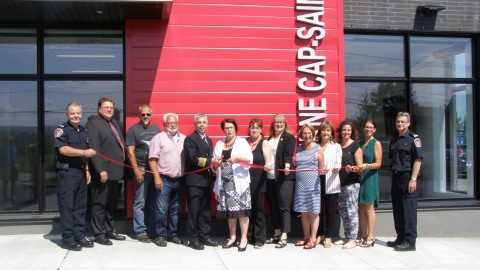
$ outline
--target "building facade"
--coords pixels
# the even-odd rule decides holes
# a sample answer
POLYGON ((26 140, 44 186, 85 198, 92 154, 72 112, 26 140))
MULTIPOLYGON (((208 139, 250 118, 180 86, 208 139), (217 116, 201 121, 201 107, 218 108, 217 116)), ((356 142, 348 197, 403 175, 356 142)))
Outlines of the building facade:
MULTIPOLYGON (((55 188, 53 132, 58 124, 65 122, 65 105, 73 99, 83 104, 84 125, 90 115, 97 114, 96 101, 103 96, 113 97, 116 103, 116 116, 126 129, 135 123, 137 106, 146 102, 153 106, 155 123, 160 124, 163 114, 170 111, 180 114, 180 132, 187 134, 193 130, 193 115, 200 111, 209 115, 209 132, 216 140, 222 136, 219 124, 226 116, 233 116, 240 124, 240 135, 247 134, 246 126, 252 117, 260 117, 268 126, 274 114, 283 113, 294 130, 306 121, 317 125, 326 119, 338 123, 345 118, 354 122, 360 130, 364 119, 373 118, 377 123, 377 137, 382 143, 384 154, 380 180, 382 202, 389 203, 390 179, 388 154, 388 142, 395 129, 395 115, 399 110, 412 113, 412 129, 421 136, 425 155, 419 189, 421 201, 479 200, 476 164, 478 148, 474 141, 479 123, 476 102, 479 93, 480 5, 477 0, 438 1, 433 5, 424 1, 406 0, 345 0, 325 1, 303 0, 269 0, 260 2, 252 0, 95 1, 0 1, 0 145, 3 152, 0 165, 0 213, 57 211, 55 188)), ((131 188, 127 179, 124 184, 125 199, 121 206, 129 216, 131 188)))

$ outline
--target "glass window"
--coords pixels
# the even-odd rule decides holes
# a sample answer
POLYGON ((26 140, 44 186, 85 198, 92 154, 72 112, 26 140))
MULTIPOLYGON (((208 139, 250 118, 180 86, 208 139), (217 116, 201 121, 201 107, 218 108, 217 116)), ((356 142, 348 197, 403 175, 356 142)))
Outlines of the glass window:
POLYGON ((45 74, 123 74, 123 40, 122 36, 110 36, 99 33, 99 30, 89 32, 85 29, 79 34, 72 36, 72 31, 64 32, 57 30, 45 31, 49 36, 45 37, 45 74))
POLYGON ((404 41, 402 36, 389 36, 367 35, 357 35, 347 34, 345 37, 345 72, 346 76, 370 76, 393 77, 404 77, 405 73, 404 68, 404 41))
POLYGON ((391 136, 396 132, 395 123, 395 119, 397 112, 405 110, 405 84, 391 82, 383 83, 360 83, 346 82, 346 118, 353 122, 356 126, 362 138, 363 123, 368 119, 372 119, 376 122, 377 126, 375 137, 380 141, 383 149, 382 160, 382 167, 379 172, 380 200, 390 200, 390 169, 391 161, 388 157, 388 151, 391 136))
POLYGON ((6 29, 0 29, 0 74, 35 74, 37 71, 37 64, 36 60, 37 56, 35 30, 25 29, 19 29, 19 33, 12 33, 6 29))
POLYGON ((23 210, 34 211, 38 211, 37 192, 38 183, 37 180, 38 127, 37 120, 37 86, 36 81, 0 81, 0 148, 2 152, 0 156, 0 177, 1 181, 0 206, 0 211, 18 211, 23 210))
POLYGON ((473 106, 472 85, 464 84, 436 84, 414 83, 412 87, 412 114, 414 118, 412 122, 412 129, 419 134, 422 140, 422 149, 424 153, 424 158, 422 164, 422 185, 419 196, 423 198, 447 198, 474 197, 473 158, 473 106))
POLYGON ((45 186, 45 193, 53 199, 46 199, 46 210, 57 210, 55 166, 54 168, 55 154, 53 136, 55 128, 59 125, 67 121, 65 113, 66 105, 71 101, 79 102, 82 106, 83 110, 81 125, 85 127, 89 116, 98 114, 97 103, 101 97, 111 97, 115 102, 115 113, 114 118, 118 120, 123 126, 123 118, 124 112, 123 103, 123 81, 46 81, 45 84, 45 144, 45 168, 46 173, 45 186))
POLYGON ((472 78, 472 48, 471 39, 467 38, 443 37, 412 37, 410 42, 411 60, 411 71, 412 77, 454 78, 472 78))

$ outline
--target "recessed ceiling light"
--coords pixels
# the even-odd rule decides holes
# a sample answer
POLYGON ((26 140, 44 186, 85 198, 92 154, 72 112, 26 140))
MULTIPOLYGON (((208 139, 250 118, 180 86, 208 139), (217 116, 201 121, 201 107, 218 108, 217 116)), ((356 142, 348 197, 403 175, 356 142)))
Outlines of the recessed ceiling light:
POLYGON ((103 15, 103 11, 102 10, 98 10, 95 12, 99 15, 103 15))

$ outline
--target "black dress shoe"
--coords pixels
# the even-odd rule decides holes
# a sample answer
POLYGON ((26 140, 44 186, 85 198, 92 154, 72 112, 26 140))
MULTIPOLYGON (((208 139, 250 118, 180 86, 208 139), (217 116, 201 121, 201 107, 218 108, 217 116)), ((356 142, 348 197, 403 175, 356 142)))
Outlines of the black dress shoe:
POLYGON ((75 241, 80 245, 80 246, 90 248, 94 246, 94 243, 85 237, 84 237, 82 238, 81 238, 75 241))
POLYGON ((103 236, 99 236, 95 238, 95 241, 100 244, 103 245, 112 245, 113 243, 108 239, 104 236, 102 235, 103 236))
POLYGON ((178 236, 175 236, 167 238, 167 241, 170 242, 174 243, 175 244, 182 244, 182 240, 177 237, 178 236))
POLYGON ((209 238, 210 239, 202 240, 201 239, 201 243, 207 246, 216 247, 218 246, 218 243, 209 238))
POLYGON ((108 239, 119 240, 126 240, 126 237, 122 235, 120 235, 114 232, 110 232, 112 233, 107 233, 106 236, 108 239))
POLYGON ((404 242, 394 247, 395 251, 415 251, 416 249, 414 245, 412 245, 408 244, 404 242))
POLYGON ((67 243, 63 243, 62 245, 62 249, 63 248, 73 251, 80 251, 82 250, 82 246, 80 246, 80 245, 76 243, 72 243, 68 244, 67 243))
POLYGON ((238 246, 238 242, 236 241, 232 242, 234 243, 228 244, 228 243, 222 246, 223 249, 227 249, 232 247, 236 247, 238 246))
POLYGON ((397 245, 401 244, 402 242, 396 240, 394 241, 389 241, 386 243, 387 247, 391 247, 393 248, 397 245))
POLYGON ((199 242, 190 242, 188 246, 193 249, 198 250, 204 250, 205 246, 204 248, 204 245, 199 242))

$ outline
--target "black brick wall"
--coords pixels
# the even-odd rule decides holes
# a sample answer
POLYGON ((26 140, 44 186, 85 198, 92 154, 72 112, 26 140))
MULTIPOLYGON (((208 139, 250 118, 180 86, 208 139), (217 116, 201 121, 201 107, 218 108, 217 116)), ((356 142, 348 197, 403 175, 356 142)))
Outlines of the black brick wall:
POLYGON ((480 32, 480 0, 433 0, 429 1, 419 0, 344 0, 344 29, 356 29, 383 30, 387 29, 394 30, 439 31, 468 32, 480 32), (427 17, 417 11, 417 6, 434 5, 445 6, 447 9, 438 12, 436 16, 427 17))

